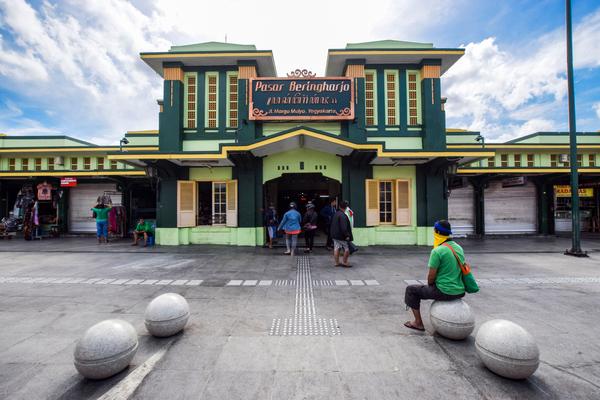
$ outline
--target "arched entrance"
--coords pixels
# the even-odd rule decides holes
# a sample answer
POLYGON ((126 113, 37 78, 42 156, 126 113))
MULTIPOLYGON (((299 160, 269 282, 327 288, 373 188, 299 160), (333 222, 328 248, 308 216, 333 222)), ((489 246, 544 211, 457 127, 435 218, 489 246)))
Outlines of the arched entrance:
MULTIPOLYGON (((264 206, 266 209, 272 203, 277 210, 278 216, 280 219, 289 207, 289 203, 293 201, 298 205, 298 210, 302 215, 306 210, 306 204, 311 200, 319 214, 323 206, 327 205, 332 198, 338 199, 341 195, 341 185, 339 181, 325 176, 321 173, 284 173, 280 177, 267 181, 264 185, 264 206)), ((315 245, 324 246, 326 242, 326 236, 324 233, 324 220, 319 218, 319 229, 315 239, 315 245)))

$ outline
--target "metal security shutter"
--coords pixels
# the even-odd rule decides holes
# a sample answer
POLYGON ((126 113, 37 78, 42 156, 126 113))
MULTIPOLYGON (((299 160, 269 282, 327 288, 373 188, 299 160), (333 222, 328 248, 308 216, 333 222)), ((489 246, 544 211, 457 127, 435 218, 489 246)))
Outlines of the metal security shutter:
POLYGON ((536 189, 534 183, 528 182, 523 186, 506 187, 502 187, 502 181, 491 182, 485 190, 484 196, 485 206, 485 234, 512 234, 533 233, 537 233, 537 212, 536 189))
POLYGON ((463 236, 475 233, 475 215, 474 192, 473 186, 469 184, 462 187, 453 189, 450 192, 448 203, 448 215, 454 236, 463 236))
POLYGON ((68 225, 69 232, 78 233, 96 233, 96 228, 95 221, 90 210, 96 203, 98 197, 106 194, 110 195, 113 205, 118 205, 122 204, 122 193, 117 191, 116 184, 77 184, 79 186, 69 189, 68 225))

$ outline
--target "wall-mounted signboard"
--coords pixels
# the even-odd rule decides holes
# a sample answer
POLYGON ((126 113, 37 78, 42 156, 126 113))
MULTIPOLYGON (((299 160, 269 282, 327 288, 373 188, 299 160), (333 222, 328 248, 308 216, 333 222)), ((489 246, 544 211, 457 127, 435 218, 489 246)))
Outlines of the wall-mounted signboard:
POLYGON ((353 78, 337 78, 250 78, 249 120, 354 120, 354 95, 353 78))

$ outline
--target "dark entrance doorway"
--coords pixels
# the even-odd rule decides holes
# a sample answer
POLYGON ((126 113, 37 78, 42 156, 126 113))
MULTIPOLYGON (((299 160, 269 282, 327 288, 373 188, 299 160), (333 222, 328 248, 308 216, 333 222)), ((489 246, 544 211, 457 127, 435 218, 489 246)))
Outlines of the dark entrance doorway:
MULTIPOLYGON (((304 215, 308 201, 312 201, 318 214, 323 206, 327 205, 332 198, 338 199, 341 195, 341 186, 340 182, 334 179, 324 176, 320 173, 291 173, 289 174, 284 174, 280 177, 266 182, 264 186, 264 206, 265 208, 272 204, 275 206, 280 221, 285 212, 288 211, 290 202, 295 202, 298 206, 298 211, 304 215)), ((324 228, 324 220, 320 216, 319 221, 319 228, 315 240, 315 245, 320 246, 325 246, 326 242, 326 236, 324 228)), ((302 239, 299 243, 300 249, 305 245, 302 239)), ((280 239, 279 244, 284 243, 280 239)))

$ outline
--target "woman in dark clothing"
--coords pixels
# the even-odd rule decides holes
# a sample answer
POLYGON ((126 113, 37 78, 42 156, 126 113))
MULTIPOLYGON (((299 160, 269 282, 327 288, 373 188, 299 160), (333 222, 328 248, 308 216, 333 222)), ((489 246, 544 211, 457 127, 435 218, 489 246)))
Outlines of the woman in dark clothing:
POLYGON ((306 205, 307 210, 303 218, 303 224, 305 239, 306 247, 304 251, 306 253, 311 252, 313 248, 314 242, 315 233, 317 228, 318 215, 314 209, 314 205, 310 202, 306 205))

